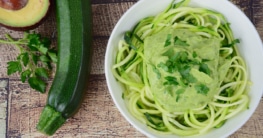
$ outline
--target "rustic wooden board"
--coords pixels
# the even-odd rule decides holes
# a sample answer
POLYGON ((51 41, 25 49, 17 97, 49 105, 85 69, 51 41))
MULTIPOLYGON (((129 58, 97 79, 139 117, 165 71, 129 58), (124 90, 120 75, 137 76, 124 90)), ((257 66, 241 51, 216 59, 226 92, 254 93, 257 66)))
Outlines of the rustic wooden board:
MULTIPOLYGON (((92 68, 89 86, 85 96, 84 101, 78 113, 73 117, 69 119, 66 123, 53 137, 78 137, 76 138, 85 137, 145 137, 127 122, 122 116, 115 106, 109 94, 104 75, 104 57, 108 39, 113 28, 123 13, 134 4, 138 0, 92 0, 93 24, 93 46, 94 50, 92 68)), ((7 62, 14 59, 18 53, 17 49, 8 45, 1 45, 0 46, 0 138, 5 137, 23 137, 27 138, 29 137, 44 138, 45 136, 36 131, 35 127, 42 109, 46 101, 47 94, 41 94, 34 91, 26 84, 21 83, 18 74, 8 76, 6 73, 7 62)), ((247 123, 235 133, 229 137, 231 138, 258 138, 263 137, 263 98, 256 111, 247 123)), ((249 18, 253 22, 262 39, 263 37, 263 1, 259 0, 232 0, 249 18)), ((52 45, 56 46, 56 40, 55 15, 53 11, 45 22, 35 30, 43 35, 52 39, 52 45)), ((21 38, 23 36, 23 32, 13 31, 0 27, 0 38, 3 39, 6 32, 17 38, 21 38)), ((48 81, 50 86, 52 79, 48 81)))

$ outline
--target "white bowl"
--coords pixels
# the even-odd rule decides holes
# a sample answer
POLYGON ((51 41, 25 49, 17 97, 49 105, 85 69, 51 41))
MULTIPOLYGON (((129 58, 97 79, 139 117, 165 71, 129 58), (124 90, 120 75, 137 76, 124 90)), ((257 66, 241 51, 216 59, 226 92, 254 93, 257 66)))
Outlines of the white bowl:
MULTIPOLYGON (((230 2, 226 0, 192 0, 190 4, 198 7, 202 7, 214 10, 219 12, 223 14, 231 24, 232 29, 235 37, 241 40, 238 48, 248 67, 250 80, 253 82, 250 93, 249 92, 250 100, 249 109, 242 112, 227 121, 221 128, 215 129, 211 131, 206 134, 198 137, 207 138, 215 137, 217 138, 222 137, 226 137, 232 134, 236 131, 243 125, 247 122, 247 120, 251 117, 258 105, 262 96, 263 90, 263 78, 260 74, 263 70, 263 55, 262 42, 254 26, 241 10, 240 10, 234 5, 230 2)), ((105 72, 108 88, 114 102, 117 107, 126 120, 142 133, 148 137, 159 137, 166 138, 177 137, 174 135, 162 135, 153 133, 149 128, 140 122, 130 114, 122 98, 123 89, 119 83, 115 79, 111 71, 112 65, 113 65, 117 50, 117 47, 119 40, 123 39, 124 32, 132 29, 136 24, 140 20, 145 17, 151 16, 161 12, 170 4, 171 0, 140 0, 127 11, 122 17, 116 25, 112 33, 108 42, 105 58, 105 72)))

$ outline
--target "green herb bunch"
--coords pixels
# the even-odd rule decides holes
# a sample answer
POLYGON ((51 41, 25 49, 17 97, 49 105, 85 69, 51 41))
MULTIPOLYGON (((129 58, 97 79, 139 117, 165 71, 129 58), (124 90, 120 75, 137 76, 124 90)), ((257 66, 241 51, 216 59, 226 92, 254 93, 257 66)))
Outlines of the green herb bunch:
POLYGON ((52 63, 56 63, 57 61, 57 53, 55 49, 51 47, 51 42, 49 38, 43 37, 39 34, 34 32, 25 32, 23 38, 16 40, 9 35, 10 34, 6 34, 6 36, 7 40, 0 40, 0 43, 9 44, 11 44, 17 47, 20 51, 19 55, 17 56, 16 60, 7 62, 7 74, 9 75, 13 74, 17 72, 20 74, 21 80, 23 83, 27 81, 29 83, 30 87, 42 93, 46 92, 46 85, 47 85, 46 81, 50 76, 52 68, 52 63))

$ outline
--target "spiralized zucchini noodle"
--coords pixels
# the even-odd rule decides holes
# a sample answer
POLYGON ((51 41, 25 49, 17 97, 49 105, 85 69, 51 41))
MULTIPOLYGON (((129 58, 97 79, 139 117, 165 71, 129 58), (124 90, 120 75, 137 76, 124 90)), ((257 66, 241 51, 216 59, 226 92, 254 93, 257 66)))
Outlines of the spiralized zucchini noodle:
POLYGON ((114 66, 113 64, 112 71, 114 76, 124 87, 123 98, 126 102, 129 110, 133 116, 153 130, 159 133, 168 134, 173 134, 183 136, 196 135, 203 134, 212 129, 221 127, 228 119, 234 117, 235 115, 248 108, 249 101, 248 92, 248 77, 247 68, 243 59, 238 52, 237 45, 240 41, 234 38, 230 25, 225 17, 220 13, 208 9, 196 7, 190 7, 189 4, 190 0, 184 0, 177 3, 174 1, 162 12, 155 16, 144 18, 130 31, 126 32, 124 35, 124 39, 119 41, 118 49, 114 66), (170 27, 174 29, 188 29, 202 37, 206 38, 215 37, 221 39, 221 45, 219 51, 218 50, 220 58, 228 59, 229 62, 225 68, 227 70, 222 79, 212 101, 204 104, 200 107, 180 112, 172 112, 165 109, 160 103, 156 101, 149 82, 150 79, 147 74, 147 68, 148 62, 144 54, 144 39, 159 32, 166 27, 170 27))

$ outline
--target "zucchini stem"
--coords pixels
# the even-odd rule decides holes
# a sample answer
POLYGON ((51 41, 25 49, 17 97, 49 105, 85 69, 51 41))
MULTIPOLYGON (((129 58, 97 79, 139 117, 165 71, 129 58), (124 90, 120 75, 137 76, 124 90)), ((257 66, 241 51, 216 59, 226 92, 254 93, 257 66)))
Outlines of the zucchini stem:
POLYGON ((54 134, 58 128, 59 128, 63 125, 66 120, 62 115, 61 113, 56 111, 55 109, 48 105, 47 104, 44 108, 40 117, 39 123, 37 125, 37 130, 45 134, 50 136, 54 134))

